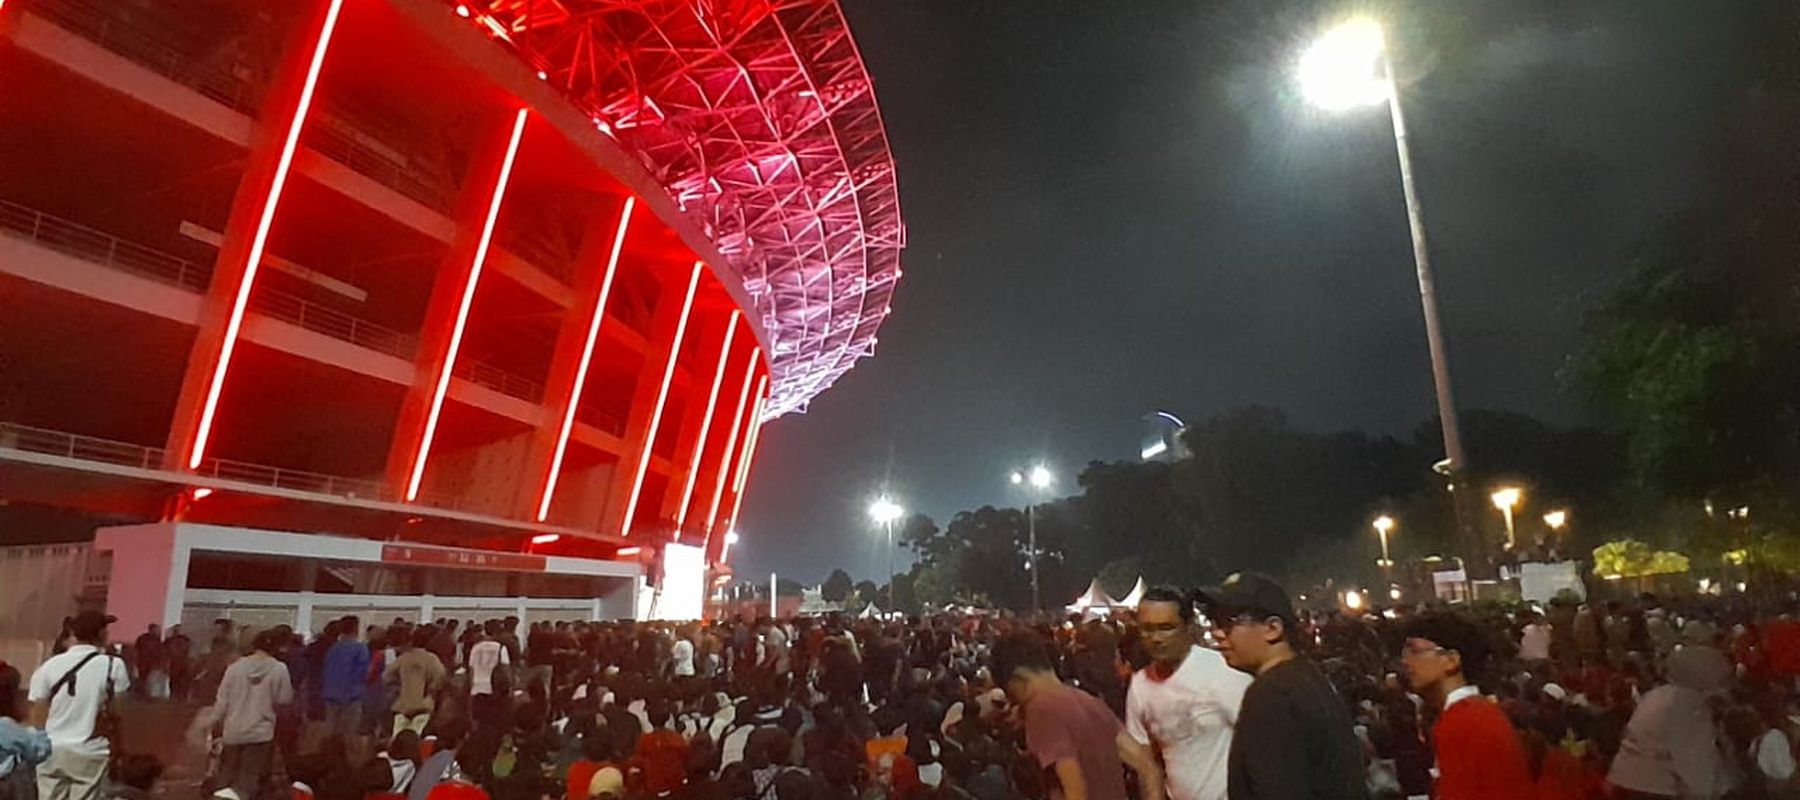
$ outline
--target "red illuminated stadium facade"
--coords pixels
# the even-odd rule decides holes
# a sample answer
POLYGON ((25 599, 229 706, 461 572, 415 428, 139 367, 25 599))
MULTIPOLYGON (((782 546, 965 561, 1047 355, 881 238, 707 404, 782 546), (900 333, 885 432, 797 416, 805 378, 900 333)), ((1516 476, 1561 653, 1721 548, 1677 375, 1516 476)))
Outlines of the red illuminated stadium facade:
MULTIPOLYGON (((42 536, 26 527, 150 525, 197 554, 231 546, 230 530, 321 533, 387 542, 379 553, 320 544, 325 563, 476 560, 492 571, 562 564, 570 574, 613 574, 588 562, 619 562, 650 574, 667 543, 704 548, 707 563, 722 567, 766 421, 799 410, 873 348, 897 278, 903 240, 892 163, 870 83, 835 0, 5 0, 0 12, 0 394, 0 488, 2 545, 42 536)), ((251 550, 248 562, 208 558, 239 578, 202 577, 219 590, 281 553, 251 550)), ((184 556, 140 581, 169 597, 184 556)), ((277 552, 312 540, 243 536, 277 552)), ((110 550, 115 586, 130 544, 110 550)), ((397 581, 375 570, 350 584, 397 581)), ((441 575, 415 590, 444 593, 441 575)))

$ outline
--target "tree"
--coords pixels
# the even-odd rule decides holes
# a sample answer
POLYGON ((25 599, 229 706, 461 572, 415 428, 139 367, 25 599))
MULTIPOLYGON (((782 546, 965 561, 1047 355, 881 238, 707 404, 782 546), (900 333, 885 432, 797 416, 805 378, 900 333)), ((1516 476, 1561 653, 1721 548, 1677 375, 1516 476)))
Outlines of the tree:
POLYGON ((1699 499, 1715 493, 1739 491, 1780 470, 1794 452, 1794 436, 1788 423, 1794 413, 1791 342, 1786 334, 1750 316, 1749 304, 1721 271, 1706 267, 1704 245, 1675 237, 1642 256, 1632 279, 1588 314, 1584 343, 1565 373, 1587 402, 1620 430, 1626 441, 1626 462, 1636 489, 1642 496, 1699 499))
POLYGON ((840 568, 833 570, 827 578, 821 585, 821 596, 825 601, 840 603, 848 599, 854 588, 854 582, 847 572, 840 568))
POLYGON ((1096 576, 1104 590, 1115 599, 1123 599, 1135 586, 1136 582, 1143 574, 1142 561, 1136 557, 1127 557, 1110 562, 1097 571, 1096 576))
POLYGON ((854 590, 854 595, 866 604, 876 598, 879 591, 878 585, 872 581, 868 580, 864 580, 856 583, 854 590))
POLYGON ((1608 579, 1623 578, 1639 578, 1657 575, 1681 573, 1690 570, 1689 557, 1676 552, 1664 550, 1653 550, 1647 543, 1634 539, 1623 539, 1606 543, 1593 550, 1594 573, 1608 579))

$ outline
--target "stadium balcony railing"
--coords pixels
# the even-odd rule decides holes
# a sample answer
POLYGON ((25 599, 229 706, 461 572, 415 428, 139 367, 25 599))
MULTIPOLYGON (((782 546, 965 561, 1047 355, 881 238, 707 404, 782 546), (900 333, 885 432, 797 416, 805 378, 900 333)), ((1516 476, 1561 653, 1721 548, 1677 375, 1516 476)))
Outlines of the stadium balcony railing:
MULTIPOLYGON (((400 492, 382 482, 208 457, 191 475, 319 495, 383 502, 401 502, 400 492)), ((0 448, 146 470, 163 470, 164 449, 0 421, 0 448)), ((415 502, 448 510, 457 510, 459 504, 454 496, 422 491, 415 502)))
MULTIPOLYGON (((0 200, 0 232, 16 235, 62 253, 193 292, 206 292, 212 270, 206 267, 16 203, 0 200)), ((418 338, 272 288, 261 287, 252 293, 251 308, 259 313, 329 337, 409 361, 415 358, 418 338)), ((500 393, 536 404, 543 401, 544 385, 475 360, 460 360, 452 374, 500 393)))
MULTIPOLYGON (((256 117, 266 87, 248 74, 257 70, 241 63, 238 70, 222 69, 183 49, 143 24, 119 16, 131 5, 97 0, 22 0, 21 7, 69 31, 243 114, 256 117)), ((453 190, 404 157, 396 159, 396 149, 376 143, 382 140, 368 131, 374 123, 359 124, 328 107, 305 132, 305 143, 316 151, 438 212, 448 212, 453 202, 453 190)))

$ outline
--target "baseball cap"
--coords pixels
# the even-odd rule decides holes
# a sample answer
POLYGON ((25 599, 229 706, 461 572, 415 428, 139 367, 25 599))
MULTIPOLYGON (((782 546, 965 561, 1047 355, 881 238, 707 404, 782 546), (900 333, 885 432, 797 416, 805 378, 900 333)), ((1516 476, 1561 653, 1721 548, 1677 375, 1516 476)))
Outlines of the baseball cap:
POLYGON ((1218 619, 1245 613, 1255 613, 1278 617, 1291 625, 1296 617, 1287 592, 1271 578, 1264 574, 1252 572, 1239 572, 1229 576, 1219 585, 1199 588, 1194 594, 1198 603, 1211 618, 1218 619))
POLYGON ((608 766, 600 769, 595 772, 587 787, 587 797, 592 798, 597 798, 605 796, 620 797, 624 795, 624 775, 617 767, 608 766))
POLYGON ((92 610, 87 610, 79 613, 70 620, 69 629, 78 639, 91 640, 99 638, 107 626, 117 621, 116 617, 92 610))

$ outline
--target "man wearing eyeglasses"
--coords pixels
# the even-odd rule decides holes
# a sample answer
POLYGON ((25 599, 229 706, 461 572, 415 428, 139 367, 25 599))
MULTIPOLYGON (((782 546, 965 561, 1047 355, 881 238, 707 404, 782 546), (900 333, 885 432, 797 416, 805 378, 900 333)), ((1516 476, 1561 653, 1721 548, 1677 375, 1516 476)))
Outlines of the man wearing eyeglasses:
POLYGON ((1434 789, 1439 800, 1506 800, 1527 795, 1535 788, 1520 741, 1506 715, 1497 704, 1484 697, 1474 683, 1486 665, 1491 650, 1485 641, 1488 633, 1469 620, 1449 612, 1429 612, 1408 623, 1402 661, 1413 689, 1443 708, 1432 732, 1439 774, 1434 789))
POLYGON ((1227 664, 1254 677, 1243 698, 1229 752, 1227 778, 1229 800, 1367 800, 1361 751, 1345 704, 1322 671, 1295 648, 1296 616, 1287 593, 1273 580, 1257 573, 1236 573, 1218 586, 1201 589, 1197 594, 1227 664))
POLYGON ((1137 627, 1152 662, 1132 677, 1126 702, 1126 732, 1139 743, 1153 747, 1160 753, 1166 773, 1166 786, 1169 800, 1227 800, 1227 767, 1233 732, 1245 692, 1252 679, 1228 666, 1220 654, 1196 643, 1195 611, 1190 599, 1182 592, 1165 586, 1146 591, 1137 608, 1137 627))

